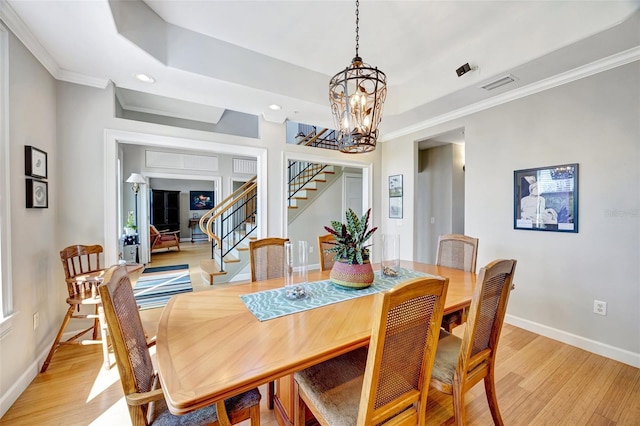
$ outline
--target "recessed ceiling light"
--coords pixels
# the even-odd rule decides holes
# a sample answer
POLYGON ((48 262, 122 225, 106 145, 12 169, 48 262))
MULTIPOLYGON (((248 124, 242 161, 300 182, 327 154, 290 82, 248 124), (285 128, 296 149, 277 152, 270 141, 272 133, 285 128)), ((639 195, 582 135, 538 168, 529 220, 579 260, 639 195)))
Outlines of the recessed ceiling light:
POLYGON ((156 80, 152 77, 146 74, 142 73, 136 73, 138 74, 134 74, 134 77, 140 81, 146 83, 155 83, 156 80))
POLYGON ((271 110, 278 111, 282 109, 283 108, 279 105, 275 104, 271 104, 269 107, 271 110))

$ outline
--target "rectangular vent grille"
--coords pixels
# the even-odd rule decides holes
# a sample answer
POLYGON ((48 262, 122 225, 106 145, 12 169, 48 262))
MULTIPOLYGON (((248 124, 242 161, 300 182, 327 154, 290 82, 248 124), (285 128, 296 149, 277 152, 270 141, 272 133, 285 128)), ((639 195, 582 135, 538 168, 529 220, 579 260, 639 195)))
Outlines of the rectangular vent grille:
POLYGON ((507 75, 485 85, 484 85, 480 87, 488 91, 493 90, 497 88, 513 82, 517 80, 517 78, 512 75, 507 75))
POLYGON ((250 174, 254 175, 257 174, 257 160, 242 159, 234 158, 233 161, 233 173, 246 174, 250 174))

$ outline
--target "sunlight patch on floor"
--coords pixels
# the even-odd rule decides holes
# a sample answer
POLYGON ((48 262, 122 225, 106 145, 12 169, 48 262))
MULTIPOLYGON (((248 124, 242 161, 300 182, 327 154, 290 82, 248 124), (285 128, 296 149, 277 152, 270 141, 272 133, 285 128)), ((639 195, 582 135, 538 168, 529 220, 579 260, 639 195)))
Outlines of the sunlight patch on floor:
POLYGON ((101 367, 95 379, 94 380, 86 402, 89 402, 107 389, 115 383, 119 384, 120 380, 117 366, 113 363, 112 366, 108 371, 101 367))

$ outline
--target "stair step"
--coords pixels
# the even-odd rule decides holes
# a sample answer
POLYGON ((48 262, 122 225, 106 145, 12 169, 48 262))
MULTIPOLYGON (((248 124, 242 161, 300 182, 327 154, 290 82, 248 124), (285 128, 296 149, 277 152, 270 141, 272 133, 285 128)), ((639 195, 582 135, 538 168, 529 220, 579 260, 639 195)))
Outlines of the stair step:
POLYGON ((220 267, 217 261, 213 259, 205 259, 200 261, 200 267, 202 270, 201 276, 209 285, 213 285, 214 281, 214 277, 218 275, 226 275, 226 272, 220 272, 220 267))
POLYGON ((240 259, 236 257, 231 254, 227 254, 224 258, 224 262, 227 263, 235 263, 240 262, 240 259))

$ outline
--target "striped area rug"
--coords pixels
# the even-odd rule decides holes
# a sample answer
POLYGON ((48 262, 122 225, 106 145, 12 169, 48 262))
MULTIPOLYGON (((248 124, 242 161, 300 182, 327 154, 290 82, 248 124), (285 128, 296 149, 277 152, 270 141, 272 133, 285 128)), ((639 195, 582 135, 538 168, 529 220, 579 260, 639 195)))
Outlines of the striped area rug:
POLYGON ((165 306, 171 296, 182 293, 194 291, 193 290, 190 280, 189 268, 187 264, 145 268, 134 287, 134 294, 140 310, 162 307, 165 306))

